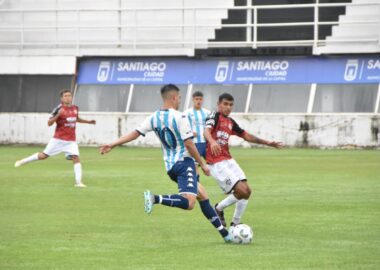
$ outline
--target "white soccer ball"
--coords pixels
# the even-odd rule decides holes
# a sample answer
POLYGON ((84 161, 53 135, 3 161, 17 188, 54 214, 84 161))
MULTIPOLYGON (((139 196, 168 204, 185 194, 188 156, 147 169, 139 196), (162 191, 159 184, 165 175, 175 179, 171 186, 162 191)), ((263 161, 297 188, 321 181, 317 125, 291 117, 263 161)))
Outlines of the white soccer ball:
POLYGON ((249 226, 245 224, 238 224, 238 225, 230 227, 230 233, 232 237, 232 242, 238 244, 248 244, 252 242, 253 240, 253 232, 250 226, 249 226))

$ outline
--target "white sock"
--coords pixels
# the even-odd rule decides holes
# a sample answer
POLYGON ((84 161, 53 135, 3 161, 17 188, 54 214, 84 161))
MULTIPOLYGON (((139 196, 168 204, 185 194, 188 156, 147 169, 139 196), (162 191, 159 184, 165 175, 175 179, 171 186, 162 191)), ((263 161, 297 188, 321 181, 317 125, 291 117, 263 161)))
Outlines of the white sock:
POLYGON ((239 224, 242 216, 245 211, 246 208, 248 203, 248 200, 244 199, 240 199, 236 204, 234 213, 233 218, 233 220, 232 220, 234 224, 239 224))
POLYGON ((26 164, 31 162, 39 160, 38 159, 38 153, 36 153, 32 155, 21 160, 22 164, 26 164))
POLYGON ((223 209, 239 201, 238 200, 233 194, 229 194, 231 195, 228 195, 225 199, 218 203, 216 208, 217 208, 218 211, 223 211, 223 209))
POLYGON ((74 166, 75 180, 77 184, 80 184, 82 181, 82 168, 81 163, 75 163, 74 166))

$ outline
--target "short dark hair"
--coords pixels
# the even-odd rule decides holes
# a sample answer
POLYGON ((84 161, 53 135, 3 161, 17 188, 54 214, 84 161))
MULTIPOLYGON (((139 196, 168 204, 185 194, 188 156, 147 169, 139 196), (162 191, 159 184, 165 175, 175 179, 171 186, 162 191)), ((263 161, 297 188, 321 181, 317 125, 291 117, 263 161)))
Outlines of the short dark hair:
POLYGON ((70 93, 68 92, 72 93, 70 89, 64 89, 60 91, 60 97, 64 97, 62 96, 66 93, 70 93))
POLYGON ((193 93, 192 96, 193 98, 198 97, 203 97, 204 96, 202 92, 198 91, 197 91, 193 93))
POLYGON ((166 84, 168 85, 164 85, 161 89, 161 95, 163 98, 167 95, 166 94, 172 91, 174 91, 179 92, 180 90, 176 85, 172 84, 166 84))
POLYGON ((220 95, 218 101, 219 99, 219 103, 220 102, 224 99, 228 101, 234 101, 234 99, 232 95, 228 93, 224 93, 220 95))

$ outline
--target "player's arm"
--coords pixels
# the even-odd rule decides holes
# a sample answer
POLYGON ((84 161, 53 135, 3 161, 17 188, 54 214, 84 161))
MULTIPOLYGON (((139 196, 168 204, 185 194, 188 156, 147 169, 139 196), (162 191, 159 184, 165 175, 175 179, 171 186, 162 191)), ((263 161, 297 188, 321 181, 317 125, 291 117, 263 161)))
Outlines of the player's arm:
POLYGON ((206 126, 204 130, 204 136, 207 142, 209 143, 212 155, 215 156, 219 155, 221 151, 221 147, 220 146, 214 139, 211 134, 211 131, 212 129, 206 126))
POLYGON ((206 140, 210 146, 211 152, 213 156, 216 156, 220 154, 221 150, 221 148, 219 144, 213 138, 211 133, 217 123, 218 115, 216 112, 212 112, 207 118, 205 123, 204 136, 206 140))
POLYGON ((144 122, 135 130, 121 137, 117 140, 110 144, 102 145, 99 150, 100 154, 105 154, 109 152, 116 146, 124 144, 132 141, 136 139, 141 135, 144 136, 147 132, 152 131, 151 118, 153 116, 149 116, 151 117, 146 118, 144 122))
POLYGON ((60 115, 61 111, 60 113, 61 106, 57 106, 52 112, 49 119, 48 120, 48 126, 52 126, 58 119, 60 115))
POLYGON ((282 142, 270 141, 265 140, 257 137, 247 132, 244 132, 241 137, 245 140, 252 143, 258 144, 265 145, 279 149, 283 148, 283 144, 282 142))
POLYGON ((48 119, 48 126, 52 126, 57 120, 59 116, 59 112, 57 115, 52 117, 48 119))
POLYGON ((187 150, 190 154, 198 163, 201 167, 204 173, 208 176, 210 175, 210 173, 209 169, 204 161, 201 157, 192 139, 186 139, 184 143, 187 150))
POLYGON ((117 140, 109 144, 102 145, 99 150, 100 154, 105 154, 109 152, 116 146, 118 146, 127 143, 136 139, 140 136, 140 133, 136 130, 133 131, 121 137, 117 140))
POLYGON ((79 123, 94 124, 94 125, 96 124, 96 120, 87 120, 83 119, 78 116, 77 118, 77 122, 79 123))

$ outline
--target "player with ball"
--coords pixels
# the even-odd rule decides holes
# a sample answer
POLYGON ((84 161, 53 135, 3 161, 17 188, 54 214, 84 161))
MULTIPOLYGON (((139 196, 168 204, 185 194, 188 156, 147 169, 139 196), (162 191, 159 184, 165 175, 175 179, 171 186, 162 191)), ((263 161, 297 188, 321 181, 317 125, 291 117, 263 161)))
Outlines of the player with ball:
POLYGON ((210 114, 206 121, 204 135, 207 141, 206 160, 209 166, 211 175, 215 178, 220 187, 227 195, 225 199, 215 205, 215 209, 225 227, 226 223, 224 217, 224 209, 231 205, 236 204, 235 210, 231 224, 230 231, 237 243, 250 242, 252 239, 252 232, 248 225, 239 226, 241 218, 247 206, 249 198, 251 194, 251 190, 248 184, 247 179, 243 171, 230 154, 229 149, 228 140, 231 135, 236 135, 249 142, 259 144, 270 146, 278 149, 282 148, 283 143, 274 141, 270 142, 259 138, 251 134, 244 130, 229 116, 232 111, 234 103, 234 99, 232 95, 225 93, 219 96, 218 103, 218 111, 210 114))

